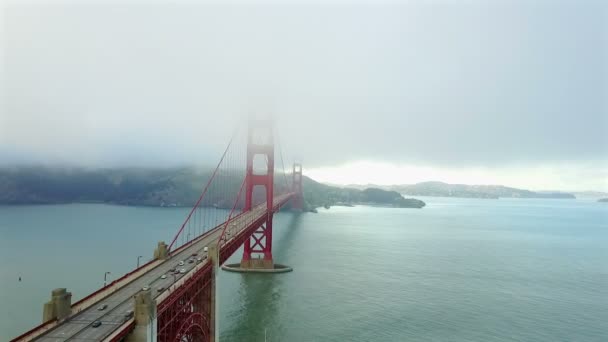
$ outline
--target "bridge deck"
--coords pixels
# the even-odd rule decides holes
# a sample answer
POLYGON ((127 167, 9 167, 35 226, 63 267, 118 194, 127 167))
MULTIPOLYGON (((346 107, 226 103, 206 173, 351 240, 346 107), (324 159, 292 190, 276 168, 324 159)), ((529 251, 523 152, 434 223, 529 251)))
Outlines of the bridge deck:
MULTIPOLYGON (((171 291, 171 287, 181 279, 188 276, 190 271, 211 261, 207 258, 199 263, 188 263, 188 259, 196 252, 200 257, 205 258, 204 247, 217 244, 225 224, 221 224, 182 248, 174 252, 173 256, 140 276, 135 276, 124 286, 79 312, 74 314, 67 320, 59 324, 55 327, 36 336, 33 340, 49 342, 62 341, 102 341, 120 329, 125 329, 133 320, 124 317, 127 310, 134 310, 133 303, 133 297, 145 286, 151 286, 152 296, 156 299, 157 304, 165 298, 164 292, 171 291), (186 273, 174 275, 168 270, 176 267, 186 269, 186 273), (98 320, 102 322, 101 326, 93 328, 92 323, 98 320), (97 310, 102 303, 107 305, 106 310, 97 310), (179 261, 185 261, 184 266, 178 266, 179 261), (167 275, 167 279, 160 279, 163 274, 167 275), (164 290, 158 291, 161 286, 164 290)), ((230 235, 228 239, 235 238, 241 232, 245 230, 255 221, 266 214, 265 204, 256 207, 250 211, 233 218, 229 225, 230 235)), ((273 210, 277 210, 290 198, 292 194, 285 194, 274 199, 273 210)), ((28 336, 24 336, 23 340, 32 340, 33 335, 37 335, 35 331, 28 336)))

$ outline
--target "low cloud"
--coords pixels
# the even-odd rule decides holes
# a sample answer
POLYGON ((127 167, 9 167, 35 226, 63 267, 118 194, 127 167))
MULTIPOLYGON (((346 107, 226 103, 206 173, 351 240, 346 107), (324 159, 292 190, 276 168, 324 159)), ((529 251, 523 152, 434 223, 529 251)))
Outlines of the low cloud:
POLYGON ((30 162, 59 163, 92 166, 160 166, 196 164, 217 158, 237 123, 252 114, 274 116, 286 159, 302 161, 310 168, 332 167, 359 160, 443 168, 481 168, 509 170, 510 164, 533 168, 539 165, 568 165, 579 168, 608 159, 608 69, 606 5, 599 2, 511 3, 474 1, 459 5, 447 2, 412 1, 393 5, 250 5, 234 6, 182 4, 128 5, 19 5, 15 3, 5 6, 2 38, 4 99, 0 120, 0 163, 30 162))

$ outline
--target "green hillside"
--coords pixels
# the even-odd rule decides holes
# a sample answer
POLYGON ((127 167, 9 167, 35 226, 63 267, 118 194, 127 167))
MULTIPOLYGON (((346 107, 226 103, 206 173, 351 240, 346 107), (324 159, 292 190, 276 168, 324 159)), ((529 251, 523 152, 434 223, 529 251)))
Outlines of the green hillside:
MULTIPOLYGON (((89 202, 145 206, 193 206, 212 172, 208 169, 188 168, 153 169, 137 168, 113 169, 96 169, 27 167, 0 169, 0 204, 49 204, 83 202, 89 202)), ((317 207, 339 204, 368 204, 401 207, 422 208, 425 202, 412 199, 405 199, 397 192, 378 189, 370 189, 362 190, 334 187, 322 184, 303 176, 303 187, 306 210, 311 210, 317 207)), ((222 208, 230 208, 233 204, 245 174, 241 171, 229 170, 218 173, 202 202, 203 206, 214 206, 222 208)), ((275 178, 275 194, 287 191, 283 174, 277 174, 275 178)), ((254 201, 258 203, 264 200, 263 188, 254 192, 254 201)), ((287 182, 292 178, 287 174, 287 182)), ((243 205, 242 198, 239 207, 243 205)))

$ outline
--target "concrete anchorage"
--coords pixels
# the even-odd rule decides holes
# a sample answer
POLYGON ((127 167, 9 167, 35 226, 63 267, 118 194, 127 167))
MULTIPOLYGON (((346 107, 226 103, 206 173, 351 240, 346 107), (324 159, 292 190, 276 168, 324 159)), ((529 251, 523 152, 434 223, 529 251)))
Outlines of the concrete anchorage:
POLYGON ((157 247, 154 251, 154 259, 159 260, 166 260, 169 256, 167 244, 163 241, 159 241, 157 247))
POLYGON ((54 319, 61 320, 65 319, 72 313, 71 306, 71 299, 72 295, 71 292, 67 292, 66 288, 57 288, 52 291, 52 297, 50 301, 44 304, 43 311, 43 323, 54 319))
POLYGON ((156 315, 156 304, 151 295, 151 289, 143 290, 133 297, 134 299, 134 312, 135 328, 127 337, 126 342, 136 342, 155 341, 154 333, 156 330, 154 326, 156 315))

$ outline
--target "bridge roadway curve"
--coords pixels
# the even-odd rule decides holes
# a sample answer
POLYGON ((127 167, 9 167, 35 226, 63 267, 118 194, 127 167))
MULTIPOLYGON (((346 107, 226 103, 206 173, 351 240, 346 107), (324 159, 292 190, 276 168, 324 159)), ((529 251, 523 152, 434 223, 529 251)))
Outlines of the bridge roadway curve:
MULTIPOLYGON (((195 240, 188 246, 180 250, 169 259, 112 293, 83 310, 75 314, 54 328, 33 339, 35 341, 53 342, 64 341, 102 341, 131 319, 125 316, 129 310, 134 310, 134 305, 133 297, 145 286, 150 286, 153 298, 157 298, 173 284, 185 276, 197 266, 211 261, 203 251, 204 247, 216 244, 222 233, 225 224, 221 224, 195 240), (200 262, 188 263, 194 252, 204 259, 200 262), (185 268, 187 273, 174 275, 169 270, 173 268, 185 268), (96 321, 101 321, 101 326, 94 328, 91 324, 96 321), (103 304, 108 306, 103 310, 97 310, 103 304), (179 261, 184 261, 184 266, 178 266, 179 261), (163 274, 167 275, 166 279, 160 278, 163 274)), ((231 232, 230 239, 266 212, 265 205, 259 205, 250 211, 233 218, 227 230, 231 232)), ((274 197, 274 207, 285 202, 289 198, 290 194, 274 197)))

